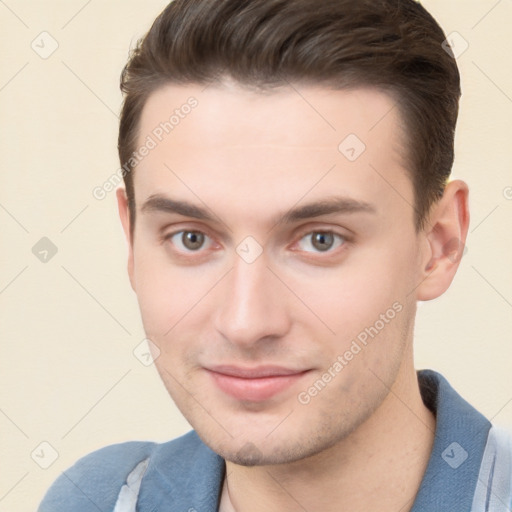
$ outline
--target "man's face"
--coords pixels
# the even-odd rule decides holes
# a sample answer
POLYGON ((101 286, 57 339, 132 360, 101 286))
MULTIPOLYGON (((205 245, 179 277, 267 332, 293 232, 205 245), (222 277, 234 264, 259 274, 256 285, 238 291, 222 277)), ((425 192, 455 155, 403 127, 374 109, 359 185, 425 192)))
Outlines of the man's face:
POLYGON ((204 441, 224 458, 241 464, 290 462, 318 453, 345 437, 372 415, 412 366, 410 345, 420 271, 422 237, 414 232, 413 187, 404 165, 399 114, 389 96, 375 90, 331 91, 322 87, 286 88, 266 94, 246 91, 236 86, 171 86, 159 90, 149 97, 142 114, 138 148, 149 141, 148 136, 157 143, 139 163, 134 176, 136 211, 135 233, 129 267, 131 281, 138 298, 146 335, 161 351, 155 362, 165 385, 179 408, 204 441), (301 215, 286 215, 313 203, 339 200, 340 209, 318 215, 303 210, 301 215), (197 218, 192 211, 176 213, 164 199, 186 203, 204 211, 209 218, 197 218), (182 108, 169 133, 162 132, 162 124, 191 97, 198 101, 193 108, 182 108))

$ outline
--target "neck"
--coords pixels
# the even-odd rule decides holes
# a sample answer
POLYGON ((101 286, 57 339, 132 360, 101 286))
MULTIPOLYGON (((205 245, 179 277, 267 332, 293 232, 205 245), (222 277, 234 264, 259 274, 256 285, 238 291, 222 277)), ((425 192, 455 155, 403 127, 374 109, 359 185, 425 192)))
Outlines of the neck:
POLYGON ((283 465, 245 467, 226 461, 226 475, 220 508, 221 512, 268 512, 281 511, 292 512, 310 510, 363 512, 372 509, 382 512, 410 511, 427 466, 435 436, 435 417, 423 403, 411 357, 401 370, 388 395, 373 415, 342 441, 324 451, 306 459, 283 465))

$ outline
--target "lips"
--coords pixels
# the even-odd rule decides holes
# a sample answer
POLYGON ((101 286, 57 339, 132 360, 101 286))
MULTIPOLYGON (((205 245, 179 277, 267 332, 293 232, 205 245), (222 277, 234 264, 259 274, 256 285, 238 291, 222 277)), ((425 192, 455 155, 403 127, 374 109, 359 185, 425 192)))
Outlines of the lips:
POLYGON ((254 368, 247 368, 223 365, 206 369, 214 382, 220 390, 238 400, 246 401, 259 402, 267 400, 289 388, 304 376, 309 370, 300 370, 274 366, 262 366, 254 368))

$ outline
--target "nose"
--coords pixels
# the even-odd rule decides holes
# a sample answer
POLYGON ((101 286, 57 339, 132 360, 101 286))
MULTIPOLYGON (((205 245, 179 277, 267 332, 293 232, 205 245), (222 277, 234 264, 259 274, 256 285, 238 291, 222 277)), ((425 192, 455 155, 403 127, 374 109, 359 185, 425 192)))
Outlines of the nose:
POLYGON ((215 327, 224 338, 233 344, 248 348, 256 345, 260 341, 277 339, 285 334, 290 327, 290 319, 286 307, 287 302, 286 297, 287 290, 275 275, 275 270, 271 271, 268 267, 267 259, 264 252, 253 263, 248 263, 242 258, 235 254, 233 268, 223 281, 222 289, 214 317, 215 327))

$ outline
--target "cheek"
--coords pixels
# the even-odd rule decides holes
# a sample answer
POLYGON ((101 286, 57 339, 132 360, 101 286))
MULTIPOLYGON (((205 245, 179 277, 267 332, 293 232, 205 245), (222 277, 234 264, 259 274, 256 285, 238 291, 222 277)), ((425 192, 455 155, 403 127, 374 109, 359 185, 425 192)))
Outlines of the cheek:
MULTIPOLYGON (((409 330, 410 314, 412 272, 413 265, 409 256, 398 254, 374 251, 361 252, 354 258, 337 269, 324 269, 316 276, 306 279, 297 276, 294 285, 298 295, 304 297, 309 309, 317 314, 321 322, 310 314, 304 315, 304 307, 295 319, 296 324, 302 326, 307 338, 317 340, 316 350, 322 354, 319 359, 327 371, 341 357, 343 368, 337 381, 341 386, 350 386, 361 378, 376 380, 370 369, 378 375, 380 370, 394 372, 394 368, 401 359, 409 330)), ((330 369, 335 374, 336 369, 330 369)))
POLYGON ((153 337, 162 342, 166 342, 182 330, 200 326, 204 320, 197 317, 205 314, 206 298, 209 292, 222 274, 220 269, 215 269, 204 266, 180 266, 171 263, 163 248, 144 252, 140 251, 135 259, 134 274, 137 298, 146 333, 149 338, 153 337))
POLYGON ((169 268, 159 263, 157 258, 152 258, 148 250, 145 254, 140 251, 135 259, 134 274, 136 293, 143 323, 148 337, 162 337, 178 321, 180 310, 178 298, 182 294, 180 282, 169 272, 169 268))
POLYGON ((412 279, 404 263, 397 264, 392 256, 385 258, 381 255, 377 258, 354 257, 352 261, 348 261, 337 268, 318 269, 316 275, 311 274, 306 277, 298 272, 288 275, 290 286, 305 303, 297 308, 296 322, 309 322, 314 317, 309 314, 304 315, 304 304, 321 322, 316 322, 320 329, 322 322, 327 332, 346 339, 355 336, 360 330, 372 325, 389 310, 389 317, 394 315, 393 305, 397 303, 395 309, 403 305, 410 290, 412 279))

